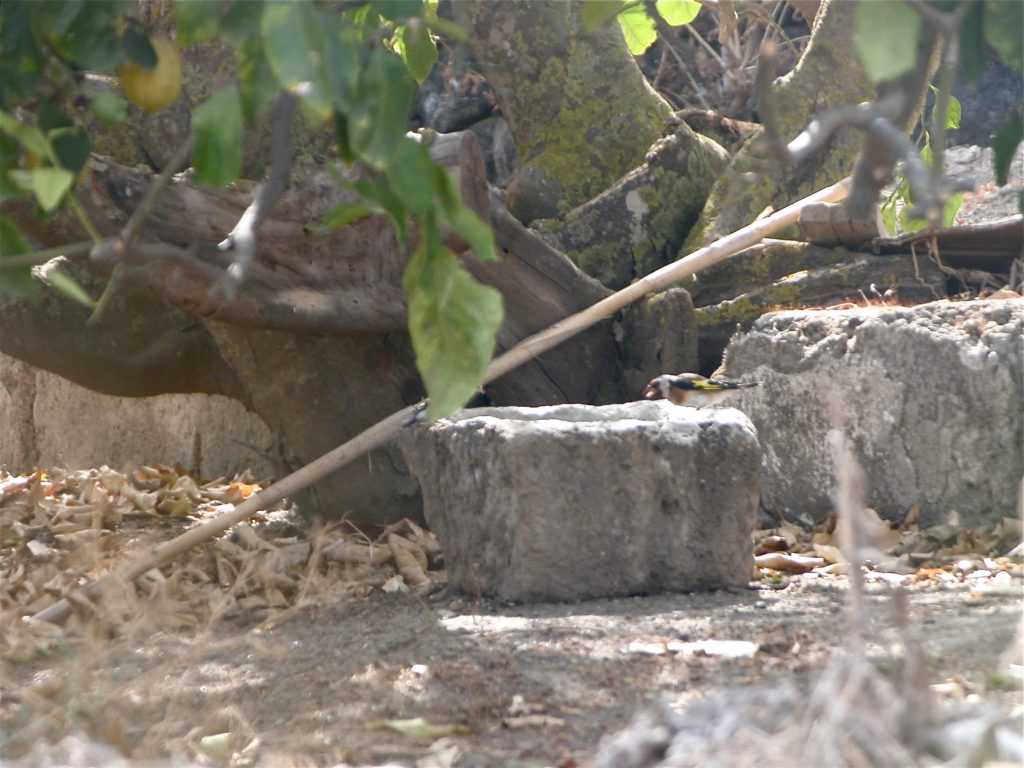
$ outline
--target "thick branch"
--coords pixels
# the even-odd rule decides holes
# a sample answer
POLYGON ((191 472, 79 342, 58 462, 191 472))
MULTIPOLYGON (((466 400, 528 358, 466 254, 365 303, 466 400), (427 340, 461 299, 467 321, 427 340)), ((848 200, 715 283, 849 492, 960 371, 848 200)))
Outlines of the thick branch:
MULTIPOLYGON (((244 401, 244 390, 222 357, 201 322, 150 294, 140 294, 128 289, 117 292, 100 322, 87 327, 88 310, 47 286, 38 301, 0 296, 0 351, 101 393, 120 396, 139 397, 173 392, 221 394, 244 401)), ((49 269, 70 270, 73 277, 92 291, 98 291, 98 281, 67 263, 51 262, 49 269)))

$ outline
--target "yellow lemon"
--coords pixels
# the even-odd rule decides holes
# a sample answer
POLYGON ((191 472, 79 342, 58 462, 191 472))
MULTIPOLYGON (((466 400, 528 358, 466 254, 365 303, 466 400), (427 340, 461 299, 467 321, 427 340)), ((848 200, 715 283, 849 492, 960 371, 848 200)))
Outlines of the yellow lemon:
POLYGON ((151 113, 159 112, 172 104, 181 92, 181 61, 176 46, 169 39, 162 37, 151 37, 150 41, 157 56, 157 65, 152 69, 147 69, 131 61, 121 64, 118 69, 122 90, 126 99, 137 106, 151 113))

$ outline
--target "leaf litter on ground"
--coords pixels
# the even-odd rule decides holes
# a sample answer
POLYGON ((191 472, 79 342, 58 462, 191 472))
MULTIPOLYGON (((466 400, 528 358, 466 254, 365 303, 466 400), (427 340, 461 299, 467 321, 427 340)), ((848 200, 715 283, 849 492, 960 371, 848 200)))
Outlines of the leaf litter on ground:
POLYGON ((312 532, 289 504, 279 504, 159 569, 153 569, 117 595, 105 595, 102 604, 91 603, 78 593, 78 588, 189 528, 226 511, 266 485, 247 474, 201 482, 181 468, 150 463, 125 474, 109 467, 80 470, 49 469, 16 476, 0 469, 0 650, 8 660, 27 660, 77 637, 85 624, 99 620, 111 635, 207 625, 216 619, 266 616, 316 601, 321 604, 366 594, 389 583, 428 592, 444 581, 439 546, 431 533, 411 521, 400 521, 372 538, 351 524, 334 524, 312 532), (78 610, 65 629, 26 618, 62 597, 68 597, 78 610))

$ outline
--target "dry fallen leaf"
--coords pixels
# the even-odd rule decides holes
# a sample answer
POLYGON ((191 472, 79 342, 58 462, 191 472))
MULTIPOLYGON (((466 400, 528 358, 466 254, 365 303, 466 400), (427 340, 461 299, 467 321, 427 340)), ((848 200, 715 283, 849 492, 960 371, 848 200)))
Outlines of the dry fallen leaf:
POLYGON ((432 724, 422 718, 399 720, 381 720, 370 723, 369 727, 374 730, 390 731, 421 741, 432 741, 445 736, 456 735, 467 735, 472 732, 467 726, 454 724, 432 724))
POLYGON ((760 568, 790 572, 804 572, 826 565, 825 560, 819 557, 810 557, 797 554, 775 553, 768 553, 755 557, 755 565, 760 568))

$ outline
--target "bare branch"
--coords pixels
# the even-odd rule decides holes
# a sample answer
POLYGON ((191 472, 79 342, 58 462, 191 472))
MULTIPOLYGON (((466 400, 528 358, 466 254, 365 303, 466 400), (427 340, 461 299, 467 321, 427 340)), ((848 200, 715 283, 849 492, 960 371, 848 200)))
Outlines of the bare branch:
MULTIPOLYGON (((759 103, 764 129, 764 138, 771 152, 784 164, 801 162, 825 146, 836 131, 845 126, 857 127, 865 133, 864 143, 853 173, 853 188, 845 204, 853 218, 870 218, 882 188, 891 181, 895 165, 902 161, 915 205, 910 215, 927 220, 933 226, 940 226, 944 203, 952 193, 964 189, 965 184, 948 182, 942 173, 941 146, 945 140, 944 120, 933 121, 933 166, 929 168, 912 142, 897 125, 907 111, 907 97, 902 88, 894 88, 876 101, 825 110, 817 114, 797 137, 786 143, 781 134, 772 96, 772 61, 775 52, 773 47, 765 46, 762 50, 757 79, 759 103)), ((944 118, 956 63, 955 39, 947 39, 944 84, 934 113, 944 118)))
POLYGON ((291 129, 294 118, 296 100, 294 94, 283 90, 277 95, 272 112, 271 145, 271 174, 267 182, 260 187, 252 204, 247 208, 230 234, 218 246, 221 251, 233 250, 236 254, 227 271, 225 287, 228 294, 234 291, 247 275, 253 262, 256 244, 256 232, 286 188, 289 180, 291 163, 291 129))
POLYGON ((123 248, 136 240, 140 229, 158 197, 171 180, 175 174, 179 172, 188 160, 194 145, 194 135, 190 134, 188 138, 177 151, 161 172, 152 181, 145 195, 122 231, 119 239, 123 248))
POLYGON ((0 270, 17 268, 42 264, 53 258, 64 256, 76 256, 88 254, 95 245, 94 241, 89 240, 6 257, 0 260, 0 270))

